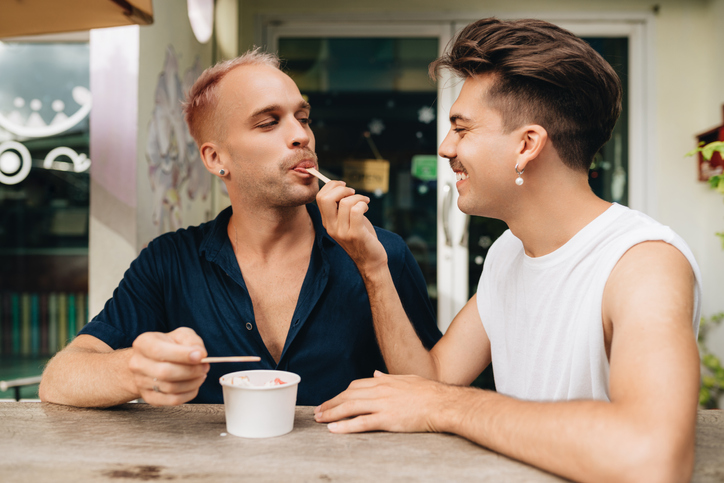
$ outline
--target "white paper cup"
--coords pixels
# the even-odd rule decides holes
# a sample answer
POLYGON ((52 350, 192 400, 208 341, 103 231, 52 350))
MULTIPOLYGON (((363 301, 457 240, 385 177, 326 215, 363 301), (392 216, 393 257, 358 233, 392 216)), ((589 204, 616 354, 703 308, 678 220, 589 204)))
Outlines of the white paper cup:
POLYGON ((247 438, 262 438, 278 436, 288 433, 293 429, 298 384, 301 379, 299 375, 290 372, 273 370, 249 370, 230 373, 222 376, 219 380, 223 390, 227 431, 231 434, 247 438), (244 387, 231 385, 231 377, 246 376, 254 387, 244 387), (278 378, 286 384, 265 387, 264 384, 278 378))

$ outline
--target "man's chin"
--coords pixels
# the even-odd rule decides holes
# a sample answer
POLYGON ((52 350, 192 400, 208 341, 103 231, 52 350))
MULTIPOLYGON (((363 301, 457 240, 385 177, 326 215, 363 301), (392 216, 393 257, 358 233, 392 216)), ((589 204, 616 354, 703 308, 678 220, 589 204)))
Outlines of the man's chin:
POLYGON ((306 205, 315 201, 318 188, 317 189, 311 190, 304 193, 289 193, 289 195, 286 199, 284 205, 290 207, 296 207, 306 205))

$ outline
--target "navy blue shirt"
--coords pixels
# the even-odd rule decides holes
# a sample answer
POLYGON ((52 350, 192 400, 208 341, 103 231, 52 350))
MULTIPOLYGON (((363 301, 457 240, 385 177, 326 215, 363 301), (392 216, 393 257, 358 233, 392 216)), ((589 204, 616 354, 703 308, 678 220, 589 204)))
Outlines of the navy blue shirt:
MULTIPOLYGON (((190 327, 202 338, 209 356, 258 355, 262 361, 255 363, 213 363, 206 379, 193 403, 223 403, 222 390, 217 379, 229 372, 254 369, 276 369, 294 372, 301 376, 297 399, 298 405, 317 405, 339 394, 355 379, 372 376, 375 369, 384 370, 385 366, 375 336, 368 296, 359 272, 350 257, 325 231, 317 206, 307 205, 316 233, 309 266, 299 296, 279 363, 275 362, 262 340, 255 322, 253 306, 227 233, 227 228, 232 210, 227 208, 213 221, 162 235, 151 242, 133 262, 104 308, 80 333, 95 336, 114 349, 130 347, 137 336, 148 331, 169 332, 179 327, 190 327)), ((441 337, 420 269, 403 240, 396 234, 377 228, 377 236, 387 251, 390 270, 403 305, 419 337, 428 349, 441 337)))

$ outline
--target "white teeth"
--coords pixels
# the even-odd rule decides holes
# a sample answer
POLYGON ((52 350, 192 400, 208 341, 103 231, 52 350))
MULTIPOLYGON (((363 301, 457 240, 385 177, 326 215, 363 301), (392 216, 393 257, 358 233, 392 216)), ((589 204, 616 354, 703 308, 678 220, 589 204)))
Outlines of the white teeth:
POLYGON ((457 182, 458 181, 464 180, 469 178, 469 176, 467 173, 459 172, 455 172, 457 182))

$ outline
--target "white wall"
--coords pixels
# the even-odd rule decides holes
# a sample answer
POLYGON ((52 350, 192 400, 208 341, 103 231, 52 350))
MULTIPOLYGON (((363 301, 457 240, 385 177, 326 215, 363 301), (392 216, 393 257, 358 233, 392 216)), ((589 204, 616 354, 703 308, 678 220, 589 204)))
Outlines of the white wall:
POLYGON ((139 87, 138 94, 137 192, 138 206, 144 208, 137 211, 138 234, 137 241, 139 250, 151 240, 162 233, 186 226, 199 224, 213 217, 211 191, 204 196, 203 188, 198 188, 193 198, 188 191, 194 183, 191 176, 203 176, 209 183, 212 177, 203 167, 195 145, 184 153, 181 145, 193 140, 183 138, 186 133, 185 122, 181 116, 180 104, 184 98, 185 91, 205 68, 212 64, 212 43, 200 44, 195 38, 188 19, 185 1, 171 0, 154 0, 154 23, 152 27, 140 29, 139 87), (161 138, 171 135, 171 142, 177 144, 178 154, 164 157, 164 166, 171 167, 168 173, 151 175, 147 147, 152 132, 150 127, 162 74, 170 88, 161 90, 172 97, 161 102, 161 126, 172 127, 175 121, 182 131, 170 129, 164 133, 162 128, 155 130, 161 138), (175 202, 181 211, 170 215, 168 208, 161 208, 159 204, 168 205, 175 202), (177 90, 172 78, 167 77, 175 74, 182 86, 177 90), (161 215, 161 220, 153 219, 154 212, 161 215), (168 66, 166 61, 175 61, 175 65, 168 66), (175 223, 168 219, 171 215, 176 219, 175 223), (173 185, 159 185, 159 181, 173 185), (152 187, 152 176, 157 184, 152 187), (195 74, 190 74, 196 64, 195 74))
MULTIPOLYGON (((178 220, 182 226, 197 224, 213 216, 211 195, 191 199, 188 193, 189 181, 178 184, 175 191, 152 189, 149 162, 146 154, 151 120, 156 104, 156 96, 159 77, 164 70, 169 46, 174 50, 177 63, 176 70, 182 83, 184 73, 198 60, 200 70, 210 66, 212 58, 212 43, 200 44, 193 35, 186 11, 186 3, 175 0, 154 0, 154 25, 141 27, 136 26, 94 30, 91 34, 91 90, 95 101, 91 116, 91 208, 89 262, 90 268, 89 291, 89 316, 94 317, 99 312, 118 284, 124 272, 146 243, 159 234, 172 228, 169 224, 155 224, 152 215, 159 202, 178 200, 178 220)), ((170 109, 177 106, 181 92, 165 104, 170 109)), ((176 142, 181 146, 183 136, 176 130, 176 142)), ((160 116, 169 121, 173 116, 160 116)))

